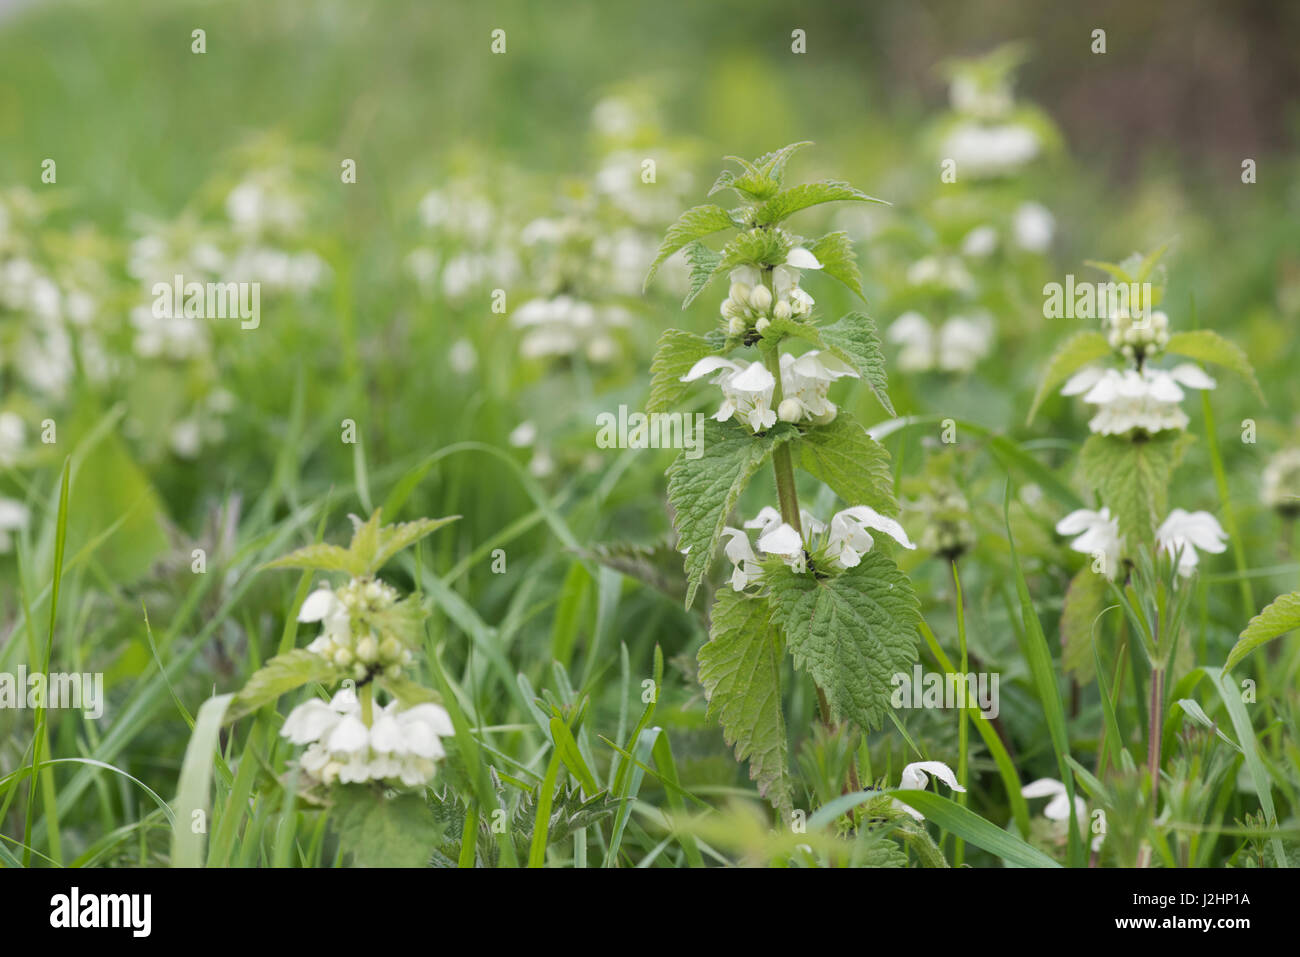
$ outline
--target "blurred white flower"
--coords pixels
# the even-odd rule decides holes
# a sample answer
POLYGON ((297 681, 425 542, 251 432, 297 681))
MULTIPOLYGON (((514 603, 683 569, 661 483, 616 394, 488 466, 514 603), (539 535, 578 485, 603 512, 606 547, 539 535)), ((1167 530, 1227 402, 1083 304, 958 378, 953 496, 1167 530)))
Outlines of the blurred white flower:
POLYGON ((1172 557, 1177 554, 1180 575, 1189 576, 1193 574, 1198 563, 1197 549, 1211 553, 1222 553, 1226 548, 1227 534, 1212 514, 1204 511, 1189 513, 1182 509, 1174 509, 1156 531, 1157 546, 1172 557))
POLYGON ((448 352, 448 358, 449 364, 453 371, 462 376, 468 375, 474 371, 477 366, 478 358, 477 352, 473 344, 468 339, 462 338, 452 343, 448 352))
POLYGON ((1214 389, 1215 381, 1192 363, 1183 363, 1167 371, 1145 367, 1140 371, 1132 369, 1118 370, 1087 367, 1070 378, 1060 390, 1063 395, 1083 394, 1083 401, 1098 406, 1098 412, 1089 422, 1090 431, 1098 434, 1121 435, 1136 429, 1152 434, 1168 429, 1183 430, 1189 422, 1179 404, 1185 396, 1179 384, 1196 389, 1214 389))
POLYGON ((974 279, 961 259, 955 256, 927 256, 915 261, 908 269, 906 278, 909 284, 915 286, 934 286, 950 291, 967 294, 975 292, 974 279))
MULTIPOLYGON (((954 791, 965 792, 966 789, 959 784, 955 775, 949 766, 942 762, 934 761, 923 761, 906 764, 900 776, 899 790, 926 790, 928 786, 928 775, 933 775, 954 791)), ((897 810, 904 811, 916 820, 921 821, 926 820, 922 813, 901 801, 894 799, 893 807, 897 810)))
POLYGON ((1029 201, 1021 204, 1016 210, 1013 220, 1013 233, 1016 244, 1027 251, 1041 254, 1047 251, 1053 239, 1055 230, 1055 218, 1049 210, 1040 203, 1029 201))
POLYGON ((12 411, 0 412, 0 466, 12 465, 17 459, 25 446, 26 426, 21 416, 12 411))
POLYGON ((1285 515, 1300 512, 1300 448, 1286 448, 1271 456, 1261 475, 1261 498, 1264 504, 1281 512, 1285 515))
MULTIPOLYGON (((1049 778, 1041 778, 1021 787, 1022 796, 1028 799, 1047 797, 1051 798, 1043 811, 1044 816, 1053 821, 1066 821, 1070 813, 1070 803, 1067 789, 1061 781, 1049 778)), ((1083 798, 1076 796, 1074 800, 1076 817, 1082 825, 1087 819, 1087 805, 1083 798)))
POLYGON ((1123 540, 1119 531, 1118 523, 1111 515, 1108 508, 1104 507, 1099 511, 1081 509, 1071 512, 1059 521, 1055 527, 1057 534, 1077 536, 1070 545, 1071 550, 1102 558, 1102 569, 1107 578, 1113 580, 1120 564, 1123 547, 1123 540))
POLYGON ((12 533, 22 530, 27 526, 30 518, 29 510, 24 504, 16 500, 0 497, 0 553, 6 553, 12 549, 12 533))
POLYGON ((953 130, 941 146, 940 156, 956 160, 957 177, 985 178, 1007 175, 1018 170, 1038 155, 1041 147, 1037 134, 1029 128, 1016 124, 986 125, 966 122, 953 130))
POLYGON ((508 438, 509 444, 514 447, 524 447, 531 446, 537 438, 537 426, 530 420, 519 424, 510 434, 508 438))
POLYGON ((202 436, 199 422, 193 418, 186 418, 173 424, 169 433, 169 446, 178 457, 185 459, 195 459, 202 448, 202 436))
POLYGON ((783 421, 794 423, 808 421, 825 425, 836 417, 836 406, 827 399, 829 386, 840 377, 860 378, 858 373, 836 356, 816 350, 811 350, 796 358, 788 353, 780 355, 780 368, 783 399, 778 410, 778 417, 783 421))
POLYGON ((927 319, 918 312, 910 311, 899 316, 889 327, 886 334, 889 341, 900 346, 898 361, 900 370, 910 372, 928 371, 936 368, 944 372, 969 373, 992 350, 994 323, 986 313, 976 313, 970 316, 954 316, 943 323, 937 332, 927 319))
POLYGON ((982 225, 972 229, 964 238, 961 245, 961 251, 963 255, 973 258, 984 258, 995 252, 998 244, 998 234, 996 229, 989 225, 982 225))

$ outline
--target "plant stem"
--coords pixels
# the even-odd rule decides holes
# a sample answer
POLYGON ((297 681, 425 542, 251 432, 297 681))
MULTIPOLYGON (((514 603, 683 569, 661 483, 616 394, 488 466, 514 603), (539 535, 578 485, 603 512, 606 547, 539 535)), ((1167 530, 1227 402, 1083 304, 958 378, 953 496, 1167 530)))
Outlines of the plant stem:
POLYGON ((1164 684, 1164 665, 1158 665, 1152 668, 1150 679, 1150 695, 1148 705, 1149 724, 1148 763, 1151 782, 1151 806, 1153 814, 1158 813, 1158 794, 1161 754, 1164 684))
POLYGON ((367 728, 371 727, 373 716, 373 682, 367 682, 358 689, 358 696, 360 701, 362 714, 362 720, 367 728))

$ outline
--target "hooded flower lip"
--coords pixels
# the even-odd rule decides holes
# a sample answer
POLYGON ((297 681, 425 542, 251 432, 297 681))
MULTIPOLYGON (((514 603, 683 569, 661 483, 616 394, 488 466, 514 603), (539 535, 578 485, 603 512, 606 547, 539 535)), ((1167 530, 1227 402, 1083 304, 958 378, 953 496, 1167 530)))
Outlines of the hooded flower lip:
POLYGON ((1177 556, 1179 573, 1186 577, 1192 575, 1198 563, 1197 549, 1215 554, 1225 552, 1228 535, 1213 515, 1204 511, 1189 513, 1182 509, 1174 509, 1156 531, 1157 546, 1172 557, 1177 556))
POLYGON ((843 567, 850 568, 859 565, 862 557, 874 546, 874 540, 868 529, 885 533, 909 550, 917 548, 909 538, 900 523, 866 506, 855 506, 836 513, 832 518, 828 543, 828 554, 843 567))
MULTIPOLYGON (((958 783, 956 776, 947 764, 937 761, 912 762, 905 766, 900 776, 899 790, 926 790, 928 786, 927 774, 932 775, 945 784, 951 789, 958 792, 965 792, 965 788, 958 783)), ((895 799, 894 807, 907 813, 916 820, 921 821, 925 819, 923 814, 905 803, 895 799)))
POLYGON ((1060 390, 1063 395, 1082 394, 1083 402, 1098 406, 1098 412, 1089 423, 1090 430, 1097 434, 1122 435, 1137 429, 1152 434, 1166 430, 1183 430, 1189 421, 1179 404, 1185 396, 1181 386, 1197 389, 1214 389, 1216 382, 1195 364, 1183 363, 1168 370, 1150 368, 1117 370, 1088 366, 1071 377, 1060 390))
POLYGON ((1120 534, 1117 520, 1112 517, 1108 508, 1104 507, 1098 511, 1079 509, 1068 514, 1057 523, 1055 529, 1058 534, 1077 536, 1069 546, 1072 550, 1086 554, 1103 556, 1106 578, 1113 579, 1120 565, 1123 547, 1123 540, 1120 534))
POLYGON ((709 356, 699 360, 680 380, 689 383, 711 373, 717 373, 712 381, 722 389, 724 400, 713 417, 716 421, 724 422, 738 415, 755 432, 764 431, 776 424, 777 416, 771 408, 772 393, 775 387, 775 379, 762 363, 727 359, 720 356, 709 356))
POLYGON ((819 350, 810 350, 797 358, 787 353, 781 355, 780 360, 783 400, 777 414, 783 421, 792 422, 812 421, 821 424, 832 421, 837 412, 836 406, 827 399, 830 384, 842 377, 861 378, 857 372, 837 357, 819 350))
POLYGON ((454 733, 449 715, 440 705, 425 703, 401 710, 396 701, 376 710, 372 726, 368 728, 362 719, 360 703, 354 691, 345 687, 327 703, 315 698, 296 707, 285 720, 281 735, 297 745, 309 745, 300 760, 302 767, 326 783, 358 783, 371 780, 400 782, 408 787, 428 782, 436 772, 435 761, 445 755, 440 739, 454 733))
MULTIPOLYGON (((1021 792, 1023 797, 1030 799, 1051 797, 1043 812, 1044 816, 1053 821, 1064 821, 1068 819, 1070 811, 1070 803, 1067 789, 1061 781, 1049 778, 1040 778, 1022 787, 1021 792)), ((1087 804, 1082 798, 1075 796, 1076 817, 1082 822, 1087 819, 1087 804)))

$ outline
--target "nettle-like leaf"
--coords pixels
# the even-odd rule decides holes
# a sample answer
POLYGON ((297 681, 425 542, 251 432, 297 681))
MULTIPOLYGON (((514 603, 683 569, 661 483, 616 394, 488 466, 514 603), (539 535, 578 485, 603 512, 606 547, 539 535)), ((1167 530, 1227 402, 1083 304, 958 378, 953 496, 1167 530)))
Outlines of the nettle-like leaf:
POLYGON ((326 572, 345 572, 356 579, 371 576, 396 554, 447 524, 457 520, 459 515, 438 519, 420 519, 412 522, 381 526, 382 509, 376 509, 365 522, 354 517, 354 533, 348 548, 320 543, 306 546, 263 566, 267 569, 308 569, 326 572))
POLYGON ((821 578, 809 573, 798 574, 779 562, 765 564, 764 579, 769 590, 774 619, 783 631, 796 666, 808 672, 827 697, 833 713, 854 720, 863 730, 872 730, 882 724, 893 693, 892 675, 909 672, 918 655, 919 602, 910 581, 882 551, 874 550, 866 554, 859 565, 831 578, 821 578))
POLYGON ((423 625, 428 613, 420 601, 412 595, 383 610, 371 613, 367 619, 370 625, 381 635, 396 637, 405 647, 414 648, 419 645, 423 637, 423 625))
POLYGON ((1259 646, 1290 631, 1300 629, 1300 591, 1281 595, 1251 619, 1227 657, 1223 670, 1227 672, 1259 646))
POLYGON ((668 469, 668 499, 674 511, 674 525, 678 535, 678 549, 684 550, 687 581, 686 607, 691 608, 698 585, 708 569, 727 518, 749 480, 767 459, 778 444, 789 441, 799 433, 792 425, 780 424, 763 435, 754 435, 733 419, 723 424, 709 418, 705 426, 702 456, 691 460, 684 450, 668 469))
POLYGON ((821 264, 823 273, 843 283, 861 299, 865 299, 862 287, 862 278, 853 244, 846 232, 838 231, 822 236, 806 247, 821 264))
POLYGON ((347 672, 321 656, 304 649, 295 649, 274 657, 250 677, 244 688, 237 693, 226 712, 224 720, 228 724, 255 711, 285 694, 313 681, 329 685, 349 676, 347 672))
POLYGON ((790 251, 795 245, 794 237, 782 229, 751 229, 738 234, 724 247, 722 260, 718 267, 718 271, 729 270, 744 264, 758 264, 764 266, 775 266, 784 263, 790 251))
POLYGON ((1117 436, 1091 435, 1080 451, 1080 467, 1087 482, 1097 490, 1104 505, 1108 506, 1115 517, 1130 553, 1142 544, 1152 545, 1156 528, 1167 515, 1167 493, 1171 474, 1194 439, 1191 434, 1167 430, 1148 438, 1135 440, 1117 436))
POLYGON ((846 315, 832 325, 820 327, 820 335, 825 348, 854 368, 864 380, 884 409, 891 417, 896 414, 888 395, 888 379, 883 351, 873 321, 863 313, 852 312, 846 315))
POLYGON ((883 445, 872 438, 861 424, 841 409, 831 423, 808 428, 792 447, 796 465, 826 484, 849 505, 866 505, 886 515, 896 515, 898 508, 893 492, 893 479, 888 452, 883 445))
POLYGON ((781 655, 767 600, 727 589, 720 590, 713 605, 709 640, 698 650, 699 678, 708 702, 707 718, 721 722, 726 742, 734 746, 737 759, 749 761, 751 777, 761 794, 786 817, 792 809, 792 787, 787 765, 787 742, 780 685, 781 655))
POLYGON ((733 228, 736 224, 730 212, 717 205, 708 204, 691 208, 682 214, 674 224, 669 227, 644 281, 643 288, 647 288, 660 267, 671 255, 691 242, 725 229, 733 228))
POLYGON ((419 704, 428 703, 440 703, 440 699, 437 694, 403 675, 391 676, 385 674, 376 678, 376 683, 397 700, 403 709, 409 708, 419 704))
POLYGON ((885 201, 872 197, 846 183, 834 181, 824 181, 795 186, 776 194, 755 208, 752 213, 752 220, 755 225, 763 226, 778 223, 798 211, 824 203, 842 201, 854 201, 890 205, 885 201))
POLYGON ((1093 634, 1097 619, 1106 606, 1110 592, 1107 577, 1092 571, 1090 565, 1085 565, 1072 579, 1065 594, 1060 623, 1060 636, 1062 645, 1064 670, 1074 676, 1082 685, 1088 683, 1095 677, 1095 658, 1093 652, 1093 634))
POLYGON ((660 336, 651 365, 652 378, 647 410, 651 412, 663 412, 675 406, 689 389, 691 385, 680 380, 700 359, 720 352, 725 346, 725 336, 717 332, 703 336, 677 329, 667 329, 660 336))
POLYGON ((737 192, 742 198, 761 201, 770 198, 780 190, 784 180, 785 166, 796 151, 812 144, 809 140, 788 145, 778 150, 760 157, 752 163, 740 157, 728 156, 724 158, 738 164, 743 169, 739 174, 726 170, 719 176, 709 194, 713 194, 725 188, 730 188, 737 192))
POLYGON ((1034 397, 1025 424, 1031 423, 1038 409, 1050 391, 1067 380, 1071 375, 1089 363, 1105 358, 1112 351, 1105 336, 1095 331, 1083 331, 1073 335, 1058 347, 1052 356, 1034 397))
POLYGON ((355 785, 335 789, 335 806, 331 819, 338 831, 340 845, 356 867, 422 867, 428 864, 440 840, 442 831, 438 818, 420 794, 410 793, 388 798, 374 788, 355 785))
POLYGON ((1170 353, 1218 365, 1233 371, 1245 379, 1261 402, 1266 402, 1252 366, 1246 354, 1239 346, 1210 330, 1196 330, 1172 333, 1165 350, 1170 353))
POLYGON ((721 270, 722 254, 713 250, 702 242, 698 240, 687 245, 684 249, 684 254, 690 268, 689 289, 682 306, 684 310, 699 296, 721 270))

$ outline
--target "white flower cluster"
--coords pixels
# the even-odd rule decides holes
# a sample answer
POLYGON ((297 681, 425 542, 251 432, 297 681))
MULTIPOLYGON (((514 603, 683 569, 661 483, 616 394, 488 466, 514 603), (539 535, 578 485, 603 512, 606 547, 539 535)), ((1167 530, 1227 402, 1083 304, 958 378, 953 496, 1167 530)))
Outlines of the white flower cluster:
POLYGON ((1170 339, 1168 315, 1161 311, 1152 311, 1148 317, 1133 318, 1127 310, 1119 310, 1107 320, 1107 336, 1109 345, 1128 359, 1144 360, 1163 352, 1170 339))
POLYGON ((1261 498, 1264 504, 1286 515, 1294 515, 1300 512, 1300 448, 1289 448, 1276 453, 1267 463, 1261 476, 1261 498))
POLYGON ((827 397, 830 384, 842 377, 860 378, 857 372, 833 355, 815 349, 797 357, 784 353, 779 357, 783 399, 777 409, 772 408, 776 379, 763 363, 712 356, 698 360, 681 380, 690 382, 715 372, 713 383, 721 388, 724 398, 713 419, 724 422, 736 416, 755 432, 766 431, 778 422, 826 424, 835 418, 838 409, 827 397))
POLYGON ((532 359, 575 354, 581 350, 591 362, 604 363, 617 357, 619 349, 611 331, 629 326, 632 320, 631 313, 619 306, 598 307, 568 295, 559 295, 552 298, 534 298, 523 304, 511 317, 512 324, 526 330, 520 342, 520 353, 525 358, 532 359))
MULTIPOLYGON (((744 529, 759 529, 758 551, 781 559, 796 572, 805 572, 810 555, 815 561, 828 563, 829 567, 845 569, 857 566, 874 545, 874 539, 869 530, 884 532, 908 550, 916 548, 899 523, 866 506, 856 506, 838 512, 832 517, 829 527, 804 510, 799 513, 803 536, 784 520, 777 510, 769 506, 762 509, 754 519, 744 522, 744 529)), ((724 552, 734 567, 730 582, 734 590, 741 591, 762 576, 760 561, 751 544, 746 531, 729 526, 724 528, 724 552)))
POLYGON ((336 590, 324 587, 311 593, 304 602, 298 616, 300 622, 319 622, 322 626, 321 634, 307 646, 307 650, 326 658, 342 668, 351 668, 358 681, 373 671, 381 670, 393 677, 400 673, 401 667, 412 660, 412 653, 395 635, 383 633, 382 627, 376 627, 374 619, 397 604, 397 591, 390 586, 376 579, 353 579, 336 590))
POLYGON ((13 546, 12 535, 26 527, 30 517, 28 508, 21 502, 8 498, 0 497, 0 555, 9 552, 13 546))
POLYGON ((1169 370, 1151 368, 1116 370, 1090 366, 1073 375, 1060 390, 1063 395, 1082 395, 1083 402, 1098 406, 1098 411, 1088 424, 1091 432, 1106 435, 1126 435, 1136 430, 1150 434, 1168 430, 1184 430, 1189 419, 1180 406, 1184 393, 1180 386, 1204 390, 1215 388, 1216 382, 1195 364, 1182 363, 1169 370))
POLYGON ((897 318, 887 329, 887 339, 901 347, 898 358, 899 369, 908 372, 921 372, 936 369, 946 372, 968 374, 991 351, 994 333, 993 319, 983 310, 968 316, 954 316, 940 325, 937 331, 925 317, 916 311, 908 311, 897 318))
MULTIPOLYGON (((1178 571, 1184 576, 1192 576, 1198 564, 1198 550, 1218 554, 1226 549, 1227 534, 1214 516, 1204 511, 1190 512, 1175 508, 1156 531, 1156 547, 1178 561, 1178 571)), ((1070 548, 1100 560, 1101 570, 1107 578, 1113 580, 1120 567, 1125 543, 1117 522, 1108 509, 1104 507, 1098 511, 1082 509, 1067 514, 1056 526, 1057 534, 1078 536, 1071 542, 1070 548)))
POLYGON ((812 297, 799 287, 800 269, 821 269, 822 265, 811 252, 800 246, 790 250, 784 263, 773 267, 770 287, 763 282, 763 274, 759 267, 752 265, 738 267, 729 274, 731 284, 728 297, 721 306, 721 313, 731 335, 742 336, 752 330, 761 336, 774 319, 807 319, 815 302, 812 297))
POLYGON ((372 723, 368 728, 362 718, 362 707, 355 692, 348 687, 335 694, 328 704, 315 698, 292 709, 280 732, 296 745, 308 745, 299 762, 302 768, 326 784, 381 781, 413 787, 429 782, 436 774, 436 761, 446 755, 440 739, 454 734, 449 714, 439 705, 426 703, 400 710, 396 701, 377 709, 372 723))
MULTIPOLYGON (((1028 201, 1019 205, 1013 214, 1010 226, 1011 240, 1015 247, 1030 253, 1043 254, 1049 249, 1055 233, 1055 217, 1046 207, 1036 202, 1028 201)), ((997 227, 988 223, 972 228, 964 237, 961 246, 961 255, 974 259, 982 259, 992 255, 1000 246, 1000 235, 997 227)))

